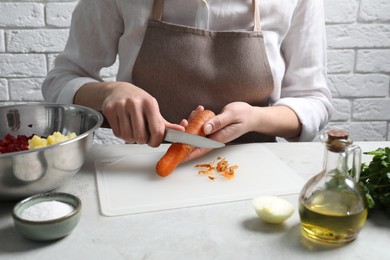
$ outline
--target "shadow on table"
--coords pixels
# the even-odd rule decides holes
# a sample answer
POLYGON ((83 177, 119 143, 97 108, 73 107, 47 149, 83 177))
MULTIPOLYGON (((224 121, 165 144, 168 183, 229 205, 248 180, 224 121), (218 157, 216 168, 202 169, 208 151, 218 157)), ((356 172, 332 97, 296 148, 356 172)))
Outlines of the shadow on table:
POLYGON ((280 243, 286 249, 295 251, 306 252, 310 253, 311 252, 332 251, 349 245, 326 244, 322 244, 308 239, 301 235, 300 224, 290 225, 284 223, 282 224, 271 224, 260 221, 256 218, 246 220, 243 224, 246 229, 264 234, 282 234, 281 238, 280 243))
POLYGON ((37 242, 26 239, 20 235, 14 226, 8 226, 1 230, 0 231, 2 235, 2 240, 0 244, 0 256, 2 252, 5 253, 25 252, 48 246, 56 242, 57 241, 43 242, 37 242))
POLYGON ((267 233, 279 233, 286 232, 289 228, 287 225, 283 224, 272 224, 261 221, 257 217, 255 218, 247 219, 243 224, 246 229, 249 230, 256 232, 267 233))
POLYGON ((385 211, 377 209, 369 213, 369 215, 367 219, 367 222, 369 222, 376 226, 381 228, 385 228, 390 229, 390 225, 389 224, 390 220, 390 216, 388 216, 383 212, 385 211))
POLYGON ((13 223, 13 221, 10 221, 13 208, 16 203, 12 202, 1 202, 0 205, 0 254, 5 253, 24 252, 29 251, 48 246, 56 242, 57 241, 43 242, 37 242, 29 240, 25 238, 18 232, 13 223))
POLYGON ((309 239, 302 235, 301 232, 300 224, 296 224, 288 230, 285 237, 281 240, 285 242, 286 246, 288 244, 296 250, 298 251, 307 252, 321 252, 337 250, 337 249, 344 248, 349 246, 349 244, 330 244, 317 242, 309 239), (294 241, 293 243, 290 241, 294 241))

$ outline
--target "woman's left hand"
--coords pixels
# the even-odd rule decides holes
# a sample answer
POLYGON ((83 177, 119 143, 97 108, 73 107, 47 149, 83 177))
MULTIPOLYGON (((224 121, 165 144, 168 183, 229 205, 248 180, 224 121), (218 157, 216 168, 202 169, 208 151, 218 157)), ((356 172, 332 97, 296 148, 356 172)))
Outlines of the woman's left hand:
MULTIPOLYGON (((220 142, 225 143, 229 142, 239 137, 248 132, 253 131, 254 125, 255 125, 253 113, 253 109, 254 107, 244 102, 234 102, 227 105, 222 109, 221 113, 217 115, 204 124, 203 128, 205 133, 209 138, 220 142)), ((191 160, 195 158, 199 157, 212 150, 205 148, 197 148, 187 157, 185 161, 191 160)), ((196 109, 203 109, 201 106, 196 109)))

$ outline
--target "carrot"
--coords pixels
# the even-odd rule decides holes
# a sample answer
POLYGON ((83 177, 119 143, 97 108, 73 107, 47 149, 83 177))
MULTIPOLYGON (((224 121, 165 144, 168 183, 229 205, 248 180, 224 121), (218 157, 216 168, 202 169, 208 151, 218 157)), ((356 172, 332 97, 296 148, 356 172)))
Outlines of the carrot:
MULTIPOLYGON (((168 148, 167 152, 163 156, 158 162, 156 166, 156 171, 159 176, 165 177, 169 175, 196 147, 184 144, 174 143, 168 148)), ((202 136, 206 136, 203 130, 204 123, 215 115, 212 111, 208 110, 204 110, 198 112, 193 119, 189 121, 187 128, 186 126, 185 132, 202 136)))

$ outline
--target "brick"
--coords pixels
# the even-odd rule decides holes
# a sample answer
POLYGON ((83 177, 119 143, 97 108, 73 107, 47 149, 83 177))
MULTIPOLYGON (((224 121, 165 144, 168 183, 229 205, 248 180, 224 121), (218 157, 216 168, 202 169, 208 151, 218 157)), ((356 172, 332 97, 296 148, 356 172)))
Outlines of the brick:
POLYGON ((359 72, 377 72, 390 73, 390 49, 384 49, 382 50, 358 50, 357 55, 357 60, 356 71, 359 72))
POLYGON ((326 28, 328 47, 331 48, 369 48, 390 47, 390 24, 353 24, 349 25, 328 25, 326 28))
POLYGON ((45 77, 47 72, 45 55, 41 54, 0 54, 0 77, 45 77))
POLYGON ((6 38, 7 50, 10 52, 56 52, 61 51, 64 49, 69 33, 69 29, 58 29, 54 30, 50 29, 42 29, 38 30, 14 30, 6 32, 6 38))
POLYGON ((8 92, 8 88, 7 81, 6 79, 0 79, 0 101, 5 101, 9 100, 8 92))
POLYGON ((390 140, 390 122, 388 126, 388 130, 387 139, 385 140, 390 140))
POLYGON ((332 93, 333 97, 387 97, 389 92, 390 78, 388 75, 378 74, 349 74, 347 75, 342 74, 338 75, 328 75, 328 85, 332 93))
POLYGON ((54 67, 55 58, 58 56, 58 53, 54 53, 56 54, 48 54, 48 70, 52 70, 54 67))
MULTIPOLYGON (((6 101, 0 101, 0 106, 4 106, 13 105, 20 103, 21 103, 21 102, 6 101)), ((26 102, 22 102, 23 103, 24 103, 26 102)))
MULTIPOLYGON (((389 89, 390 65, 390 42, 389 31, 390 21, 389 0, 325 0, 325 19, 327 24, 328 58, 328 84, 332 92, 335 111, 329 125, 350 130, 353 141, 369 141, 390 140, 390 119, 385 117, 390 113, 386 109, 389 105, 388 101, 390 93, 389 89)), ((78 0, 0 0, 0 105, 10 104, 14 102, 42 101, 40 90, 41 82, 46 75, 48 69, 53 69, 54 59, 63 48, 57 47, 65 44, 65 40, 57 40, 62 36, 45 34, 54 44, 45 42, 43 34, 39 35, 40 31, 67 29, 70 25, 71 13, 78 0), (13 36, 13 42, 9 41, 12 30, 24 32, 13 36), (12 7, 16 11, 11 14, 12 7)), ((124 143, 121 139, 114 137, 111 130, 97 132, 97 140, 101 143, 124 143)), ((104 80, 113 80, 117 72, 117 64, 100 71, 104 80)))
POLYGON ((325 18, 325 22, 328 23, 351 23, 355 21, 356 21, 357 14, 359 5, 358 1, 344 0, 326 0, 325 2, 324 0, 325 18))
POLYGON ((390 1, 388 0, 361 0, 360 7, 360 9, 358 17, 358 21, 367 22, 389 22, 390 20, 390 1))
POLYGON ((13 79, 9 80, 10 98, 14 101, 42 101, 44 100, 42 95, 41 88, 44 78, 35 78, 31 79, 13 79))
POLYGON ((333 121, 331 122, 338 121, 347 121, 351 119, 351 112, 352 106, 350 101, 346 99, 333 99, 332 103, 333 103, 334 108, 334 112, 331 119, 333 121))
POLYGON ((350 132, 350 139, 354 141, 385 141, 387 133, 387 122, 368 121, 370 122, 332 122, 328 124, 328 128, 337 128, 344 129, 350 132))
POLYGON ((77 3, 75 2, 71 2, 73 3, 48 3, 46 7, 46 21, 47 25, 58 27, 69 27, 71 23, 71 17, 74 9, 77 3))
POLYGON ((361 99, 356 99, 353 103, 353 119, 358 120, 364 121, 375 120, 375 121, 382 120, 390 120, 390 98, 385 99, 363 98, 361 99))
POLYGON ((0 26, 3 27, 40 27, 45 25, 44 18, 44 5, 36 3, 0 3, 0 26))
POLYGON ((355 51, 353 50, 328 50, 327 53, 327 65, 328 73, 349 73, 353 71, 355 63, 355 51))
POLYGON ((5 44, 4 31, 2 30, 0 30, 0 53, 3 52, 5 52, 5 44))

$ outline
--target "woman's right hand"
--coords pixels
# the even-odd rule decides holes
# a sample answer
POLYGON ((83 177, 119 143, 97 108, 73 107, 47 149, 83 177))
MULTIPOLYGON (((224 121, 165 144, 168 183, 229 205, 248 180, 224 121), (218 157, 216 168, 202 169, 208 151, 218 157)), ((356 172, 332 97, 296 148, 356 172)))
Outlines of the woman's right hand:
POLYGON ((171 128, 184 131, 184 127, 167 122, 160 113, 159 106, 157 100, 145 91, 130 83, 124 82, 103 82, 101 83, 89 83, 83 86, 76 95, 78 101, 82 97, 85 99, 94 95, 98 96, 97 100, 100 100, 101 111, 108 121, 115 136, 121 138, 128 143, 147 144, 152 147, 156 147, 160 145, 163 139, 165 128, 171 128))

